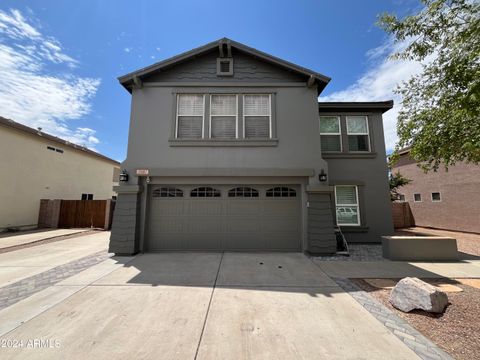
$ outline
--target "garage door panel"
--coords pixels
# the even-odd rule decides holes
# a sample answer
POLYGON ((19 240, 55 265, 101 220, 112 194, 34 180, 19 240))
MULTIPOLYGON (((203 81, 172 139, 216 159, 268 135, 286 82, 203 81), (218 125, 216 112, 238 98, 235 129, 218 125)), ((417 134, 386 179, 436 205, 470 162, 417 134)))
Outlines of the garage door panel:
POLYGON ((215 234, 223 232, 223 223, 218 218, 210 216, 205 216, 197 217, 191 216, 187 219, 186 224, 186 232, 190 234, 190 235, 198 233, 207 234, 215 234))
POLYGON ((282 216, 280 215, 292 216, 292 214, 296 214, 297 211, 299 211, 298 202, 295 198, 292 200, 277 200, 279 201, 271 200, 265 201, 263 205, 263 215, 266 216, 282 216))
MULTIPOLYGON (((220 192, 221 196, 208 198, 204 197, 191 197, 191 190, 200 187, 200 185, 174 185, 170 186, 184 192, 179 197, 162 197, 162 191, 156 191, 157 197, 152 197, 149 206, 147 244, 147 248, 152 251, 169 250, 243 250, 247 251, 256 250, 275 250, 296 251, 300 250, 301 238, 301 212, 299 187, 293 187, 296 191, 285 193, 275 191, 271 198, 266 196, 267 190, 279 185, 237 185, 241 189, 229 197, 229 190, 237 187, 230 185, 217 185, 213 187, 220 192), (252 193, 245 190, 247 186, 257 191, 256 196, 249 197, 252 193), (272 197, 281 194, 286 197, 272 197)), ((152 192, 160 188, 153 186, 152 192)), ((173 193, 168 191, 169 196, 173 193)))
POLYGON ((175 217, 169 216, 167 217, 158 217, 152 220, 151 219, 150 228, 152 234, 171 233, 178 233, 182 232, 185 227, 185 219, 182 217, 175 217))
POLYGON ((291 232, 298 232, 299 228, 299 219, 295 218, 283 216, 279 216, 277 217, 270 217, 268 221, 265 221, 262 225, 264 232, 269 233, 281 233, 290 231, 291 232))
POLYGON ((235 221, 230 221, 226 222, 226 230, 228 234, 238 233, 240 234, 244 233, 251 234, 260 233, 262 228, 261 220, 257 217, 247 216, 243 216, 239 217, 235 217, 235 221))
POLYGON ((235 199, 227 202, 226 209, 226 214, 235 216, 239 215, 260 215, 262 212, 262 202, 257 200, 247 199, 243 199, 239 200, 235 199))
POLYGON ((192 234, 187 238, 183 238, 183 249, 198 250, 217 250, 221 249, 222 245, 222 241, 221 237, 217 234, 211 234, 208 236, 200 236, 197 234, 192 234))
POLYGON ((185 210, 185 204, 183 201, 175 200, 163 200, 155 199, 152 203, 151 208, 153 213, 163 216, 178 216, 184 214, 185 210))
POLYGON ((224 206, 223 201, 217 200, 207 200, 191 199, 186 205, 186 210, 185 208, 186 215, 195 216, 201 216, 205 215, 212 216, 220 216, 223 214, 223 210, 224 206))

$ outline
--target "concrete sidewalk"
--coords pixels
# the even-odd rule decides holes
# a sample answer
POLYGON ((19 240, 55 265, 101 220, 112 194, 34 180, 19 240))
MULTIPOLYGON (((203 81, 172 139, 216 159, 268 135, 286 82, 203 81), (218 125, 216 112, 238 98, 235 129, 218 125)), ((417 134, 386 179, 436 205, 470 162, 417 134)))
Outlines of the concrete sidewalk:
POLYGON ((323 261, 320 259, 313 258, 314 263, 318 265, 328 276, 339 278, 401 278, 409 276, 423 278, 480 278, 480 261, 476 260, 452 262, 410 262, 388 261, 323 261))
POLYGON ((41 230, 37 230, 25 232, 13 233, 4 233, 0 234, 0 249, 31 243, 36 242, 43 240, 85 232, 92 229, 43 229, 41 230))
POLYGON ((106 251, 108 247, 109 236, 110 232, 99 232, 97 233, 57 242, 50 243, 18 250, 11 252, 0 254, 0 287, 2 287, 20 280, 46 271, 52 268, 101 251, 106 251))
POLYGON ((301 254, 171 253, 137 255, 133 258, 112 258, 0 311, 0 339, 49 339, 57 341, 59 347, 43 348, 2 349, 2 358, 30 359, 35 358, 63 359, 67 358, 170 359, 289 359, 296 358, 315 359, 319 358, 338 359, 418 359, 417 355, 388 330, 308 258, 301 254))

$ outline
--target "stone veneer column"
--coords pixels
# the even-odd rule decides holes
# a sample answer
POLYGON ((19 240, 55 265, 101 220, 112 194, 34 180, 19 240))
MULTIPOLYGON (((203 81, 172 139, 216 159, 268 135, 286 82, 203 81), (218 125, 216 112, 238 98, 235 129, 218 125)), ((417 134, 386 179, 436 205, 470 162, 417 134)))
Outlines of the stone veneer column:
POLYGON ((307 251, 312 254, 332 254, 336 252, 336 237, 334 231, 334 215, 332 207, 333 191, 333 186, 311 185, 307 186, 308 202, 307 216, 308 242, 308 247, 307 251))
POLYGON ((129 185, 115 187, 114 189, 118 194, 113 216, 112 227, 109 246, 109 252, 113 252, 117 255, 131 255, 137 253, 139 249, 140 215, 140 194, 143 188, 138 185, 129 185))

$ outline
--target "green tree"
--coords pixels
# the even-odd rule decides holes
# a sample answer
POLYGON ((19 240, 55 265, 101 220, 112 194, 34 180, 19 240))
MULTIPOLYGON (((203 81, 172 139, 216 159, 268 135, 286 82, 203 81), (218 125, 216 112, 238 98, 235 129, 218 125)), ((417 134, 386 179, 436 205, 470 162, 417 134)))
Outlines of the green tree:
POLYGON ((409 184, 412 180, 406 178, 398 172, 394 173, 390 173, 389 176, 390 193, 391 201, 399 200, 399 196, 398 189, 403 186, 409 184))
MULTIPOLYGON (((417 60, 423 63, 423 71, 400 85, 396 91, 402 98, 402 107, 398 117, 397 130, 399 140, 396 150, 410 146, 410 155, 426 170, 437 170, 442 163, 447 168, 459 161, 479 163, 480 157, 480 2, 476 0, 421 0, 425 7, 417 14, 400 19, 391 14, 385 14, 380 17, 379 25, 393 36, 396 42, 406 42, 410 44, 401 51, 393 55, 393 59, 417 60)), ((395 151, 394 158, 398 157, 395 151)))

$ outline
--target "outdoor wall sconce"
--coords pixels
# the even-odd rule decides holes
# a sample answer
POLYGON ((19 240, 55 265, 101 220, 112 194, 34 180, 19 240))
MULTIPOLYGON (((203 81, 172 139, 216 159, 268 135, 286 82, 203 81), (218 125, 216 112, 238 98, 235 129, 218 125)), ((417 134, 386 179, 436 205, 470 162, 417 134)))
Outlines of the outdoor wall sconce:
POLYGON ((146 179, 146 183, 149 184, 151 180, 149 176, 147 176, 146 179))
POLYGON ((321 169, 321 171, 319 175, 319 181, 322 182, 326 182, 327 180, 327 175, 324 171, 324 169, 321 169))
POLYGON ((129 178, 129 175, 127 171, 125 170, 127 169, 123 169, 119 175, 119 181, 122 182, 127 182, 129 178))

